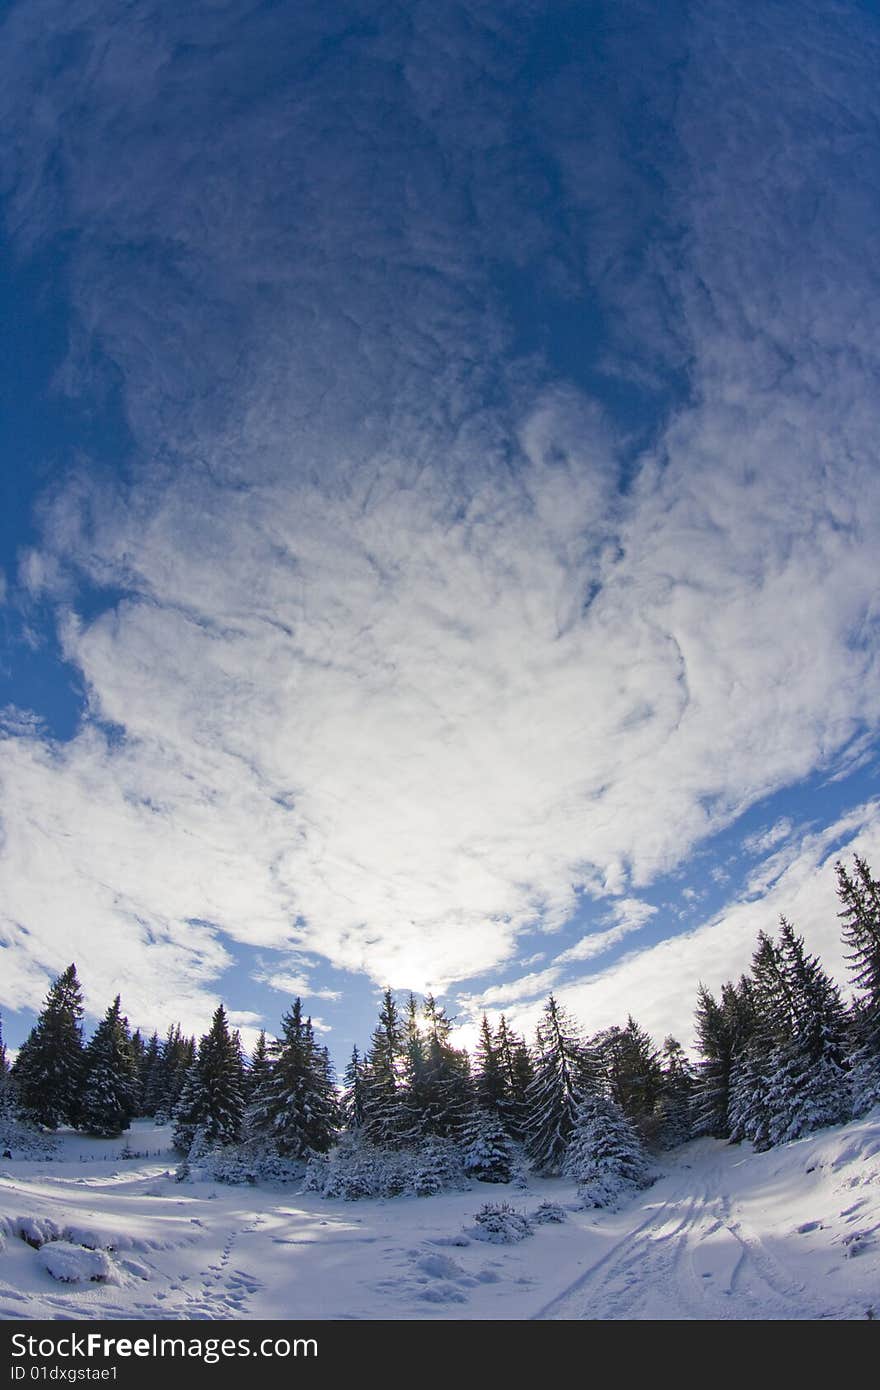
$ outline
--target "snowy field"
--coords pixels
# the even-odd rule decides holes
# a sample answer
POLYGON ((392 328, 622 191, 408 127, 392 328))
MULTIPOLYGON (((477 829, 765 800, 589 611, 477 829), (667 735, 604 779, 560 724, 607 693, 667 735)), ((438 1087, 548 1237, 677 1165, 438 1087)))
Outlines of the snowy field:
POLYGON ((576 1211, 574 1186, 557 1180, 532 1181, 527 1189, 478 1184, 465 1193, 344 1203, 286 1189, 177 1183, 168 1130, 137 1121, 127 1137, 128 1148, 146 1156, 121 1158, 123 1141, 94 1141, 72 1133, 59 1135, 53 1159, 0 1159, 0 1317, 7 1319, 66 1318, 269 1319, 846 1319, 880 1315, 880 1109, 865 1119, 762 1154, 710 1140, 695 1141, 665 1159, 662 1177, 622 1211, 603 1214, 576 1211), (548 1198, 566 1207, 564 1222, 534 1225, 532 1234, 510 1246, 475 1239, 473 1217, 483 1203, 505 1201, 528 1214, 548 1198))

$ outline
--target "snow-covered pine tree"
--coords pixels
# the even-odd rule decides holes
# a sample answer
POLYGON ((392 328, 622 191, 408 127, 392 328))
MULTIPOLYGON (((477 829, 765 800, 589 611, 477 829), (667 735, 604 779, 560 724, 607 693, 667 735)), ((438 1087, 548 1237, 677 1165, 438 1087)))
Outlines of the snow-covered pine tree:
POLYGON ((776 1050, 777 1066, 769 1085, 770 1143, 775 1144, 791 1141, 820 1128, 842 1122, 850 1113, 845 1061, 845 1015, 839 992, 815 956, 808 955, 802 939, 786 919, 782 917, 778 949, 785 980, 790 1017, 789 1035, 780 1039, 776 1050))
POLYGON ((84 1066, 84 1080, 78 1108, 78 1126, 88 1133, 101 1137, 116 1137, 128 1129, 137 1107, 138 1077, 137 1060, 125 1019, 121 1015, 120 997, 118 994, 105 1013, 85 1051, 84 1066))
POLYGON ((365 1109, 365 1091, 364 1064, 357 1046, 354 1046, 343 1077, 343 1091, 341 1099, 341 1121, 345 1129, 351 1133, 356 1133, 363 1128, 365 1109))
POLYGON ((171 1074, 168 1094, 170 1103, 174 1108, 192 1067, 195 1063, 198 1053, 198 1043, 195 1036, 188 1037, 181 1035, 178 1041, 176 1064, 171 1074))
POLYGON ((472 1105, 472 1094, 469 1059, 465 1051, 454 1048, 449 1041, 453 1022, 432 995, 427 995, 424 1006, 425 1029, 423 1070, 420 1089, 420 1108, 417 1117, 421 1134, 454 1139, 460 1135, 472 1105))
POLYGON ((515 1141, 524 1143, 528 1119, 528 1093, 534 1078, 534 1067, 532 1057, 525 1040, 512 1030, 502 1014, 495 1039, 497 1051, 503 1069, 507 1094, 503 1107, 503 1117, 508 1132, 515 1141))
POLYGON ((497 1110, 475 1108, 471 1112, 462 1133, 462 1150, 464 1169, 467 1175, 480 1181, 491 1183, 508 1183, 511 1178, 513 1151, 511 1141, 504 1127, 503 1121, 497 1110))
POLYGON ((252 1101, 268 1077, 271 1066, 265 1031, 261 1030, 256 1041, 250 1060, 250 1064, 246 1071, 244 1088, 246 1099, 248 1103, 252 1101))
POLYGON ((315 1081, 314 1099, 310 1104, 310 1133, 309 1146, 312 1152, 325 1153, 337 1140, 341 1127, 340 1103, 334 1067, 328 1047, 316 1044, 312 1020, 310 1016, 306 1022, 307 1039, 312 1049, 315 1081))
MULTIPOLYGON (((730 1143, 736 1143, 749 1139, 756 1151, 763 1151, 771 1146, 770 1130, 772 1114, 771 1102, 772 1098, 773 1070, 768 1073, 768 1060, 751 1041, 735 1057, 731 1070, 728 1103, 728 1126, 730 1143)), ((778 1059, 776 1053, 769 1054, 774 1068, 778 1059)))
POLYGON ((175 1148, 184 1155, 188 1154, 199 1126, 202 1111, 201 1098, 201 1085, 197 1061, 194 1060, 188 1070, 181 1087, 171 1115, 173 1125, 172 1134, 172 1141, 175 1148))
POLYGON ((851 1035, 852 1039, 850 1080, 852 1113, 858 1118, 880 1102, 880 881, 876 880, 866 859, 856 855, 854 872, 850 874, 842 863, 837 863, 838 894, 842 907, 839 915, 854 985, 859 993, 851 1018, 851 1035))
POLYGON ((405 1089, 402 1078, 404 1068, 405 1040, 398 1009, 391 988, 385 990, 378 1024, 374 1030, 364 1064, 364 1103, 363 1124, 364 1136, 370 1143, 382 1147, 399 1147, 411 1126, 411 1118, 405 1106, 405 1089))
POLYGON ((723 987, 720 1003, 704 985, 699 986, 695 1021, 698 1047, 702 1060, 697 1066, 692 1098, 692 1134, 728 1137, 728 1113, 731 1073, 737 1036, 739 1000, 736 987, 728 981, 723 987))
POLYGON ((635 1128, 612 1098, 595 1092, 585 1096, 577 1111, 573 1129, 562 1164, 562 1175, 577 1182, 580 1196, 585 1205, 600 1207, 612 1206, 649 1183, 649 1169, 644 1149, 635 1128))
POLYGON ((136 1088, 135 1099, 136 1108, 134 1114, 140 1114, 140 1107, 142 1087, 142 1069, 144 1065, 147 1045, 139 1029, 131 1031, 127 1016, 124 1021, 126 1031, 129 1035, 130 1045, 135 1067, 136 1088))
POLYGON ((75 967, 72 963, 52 984, 40 1015, 18 1054, 13 1070, 19 1106, 24 1116, 47 1129, 56 1130, 60 1124, 76 1122, 83 1067, 82 1019, 83 1015, 82 994, 75 967))
POLYGON ((473 1082, 475 1101, 478 1108, 496 1115, 503 1115, 510 1110, 510 1084, 498 1040, 492 1030, 485 1012, 482 1017, 478 1039, 476 1046, 473 1082))
POLYGON ((238 1086, 242 1099, 242 1105, 246 1103, 248 1089, 247 1068, 240 1030, 236 1028, 231 1035, 232 1048, 237 1072, 238 1086))
POLYGON ((152 1113, 160 1120, 174 1114, 189 1072, 196 1058, 197 1049, 195 1039, 184 1037, 178 1023, 170 1026, 161 1047, 161 1056, 154 1076, 149 1083, 145 1103, 150 1105, 152 1113))
POLYGON ((535 1073, 527 1095, 528 1116, 526 1134, 527 1151, 538 1171, 550 1175, 558 1173, 573 1129, 577 1112, 586 1095, 597 1087, 597 1069, 573 1022, 552 994, 548 998, 537 1032, 535 1073))
POLYGON ((674 1148, 686 1142, 691 1136, 691 1103, 693 1087, 693 1072, 684 1050, 678 1040, 670 1035, 665 1038, 662 1050, 662 1069, 660 1094, 656 1106, 658 1146, 664 1149, 674 1148))
POLYGON ((655 1113, 662 1088, 662 1071, 657 1052, 649 1036, 630 1015, 625 1028, 613 1027, 605 1030, 591 1044, 599 1065, 605 1089, 637 1128, 644 1142, 653 1142, 660 1123, 655 1113))
POLYGON ((777 947, 762 933, 753 960, 753 976, 741 976, 738 986, 727 986, 730 1057, 727 1114, 727 1131, 731 1144, 748 1139, 759 1152, 770 1146, 769 1129, 771 1115, 769 1081, 775 1067, 781 1029, 786 1026, 774 1002, 774 993, 779 969, 777 947))
POLYGON ((138 1086, 137 1115, 152 1117, 156 1112, 156 1104, 155 1091, 161 1059, 161 1046, 158 1033, 154 1031, 143 1052, 139 1067, 138 1086))
POLYGON ((270 1045, 271 1064, 269 1074, 254 1098, 248 1113, 248 1131, 252 1137, 265 1143, 275 1152, 284 1157, 303 1158, 314 1152, 326 1152, 333 1143, 339 1124, 338 1105, 328 1051, 316 1045, 311 1019, 303 1019, 301 1001, 298 997, 283 1017, 281 1037, 270 1045))
POLYGON ((398 1128, 396 1142, 402 1145, 415 1145, 424 1137, 426 1132, 425 1117, 428 1104, 425 1044, 420 1024, 418 1003, 414 994, 410 992, 401 1024, 402 1051, 399 1066, 399 1081, 397 1097, 399 1107, 398 1128))
POLYGON ((244 1106, 242 1087, 242 1062, 240 1048, 234 1035, 230 1035, 225 1009, 221 1003, 213 1015, 211 1029, 202 1037, 196 1059, 189 1071, 174 1113, 174 1144, 181 1152, 188 1152, 197 1129, 201 1130, 206 1143, 213 1147, 234 1143, 240 1137, 244 1106))

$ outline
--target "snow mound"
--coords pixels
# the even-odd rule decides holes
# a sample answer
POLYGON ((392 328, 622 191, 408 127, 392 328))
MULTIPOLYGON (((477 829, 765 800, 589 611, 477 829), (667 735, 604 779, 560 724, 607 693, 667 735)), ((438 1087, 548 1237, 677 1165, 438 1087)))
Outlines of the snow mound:
POLYGON ((43 1246, 39 1252, 39 1260, 52 1277, 61 1282, 69 1283, 88 1282, 117 1283, 118 1279, 117 1271, 107 1253, 101 1250, 90 1249, 64 1241, 54 1241, 43 1246))
POLYGON ((463 1303, 467 1301, 467 1296, 453 1284, 440 1282, 424 1289, 419 1295, 421 1299, 428 1302, 440 1304, 463 1303))
POLYGON ((439 1254, 430 1253, 423 1256, 417 1261, 417 1268, 423 1273, 433 1278, 448 1279, 458 1279, 464 1275, 463 1269, 452 1258, 439 1254))

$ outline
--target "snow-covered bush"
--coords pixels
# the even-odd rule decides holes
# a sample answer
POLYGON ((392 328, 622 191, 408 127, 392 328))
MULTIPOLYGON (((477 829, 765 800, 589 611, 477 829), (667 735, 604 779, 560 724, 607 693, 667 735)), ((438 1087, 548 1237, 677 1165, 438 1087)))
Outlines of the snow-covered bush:
POLYGON ((403 1195, 429 1196, 444 1190, 459 1190, 466 1187, 461 1152, 454 1141, 433 1137, 410 1149, 391 1149, 371 1144, 356 1134, 347 1134, 330 1154, 311 1157, 306 1168, 304 1189, 332 1199, 355 1200, 366 1198, 388 1198, 403 1195))
POLYGON ((207 1146, 203 1136, 196 1134, 191 1151, 178 1168, 176 1174, 178 1181, 206 1181, 234 1185, 253 1185, 259 1183, 288 1185, 302 1182, 306 1168, 304 1160, 283 1157, 267 1150, 260 1144, 248 1141, 239 1144, 213 1147, 207 1146))
POLYGON ((472 1234, 478 1239, 497 1244, 510 1244, 518 1242, 533 1234, 531 1223, 525 1213, 516 1211, 509 1203, 486 1203, 474 1216, 475 1225, 472 1234))
POLYGON ((608 1097, 593 1093, 583 1100, 576 1115, 574 1128, 562 1166, 563 1176, 576 1180, 581 1201, 585 1207, 612 1207, 627 1199, 635 1190, 647 1186, 652 1179, 647 1158, 638 1135, 619 1107, 608 1097))
POLYGON ((368 1144, 350 1135, 344 1137, 340 1144, 332 1154, 311 1159, 307 1171, 306 1188, 328 1198, 352 1201, 365 1198, 396 1196, 405 1190, 408 1181, 407 1156, 398 1151, 392 1151, 368 1144))
POLYGON ((541 1202, 534 1212, 530 1213, 529 1219, 532 1224, 561 1224, 567 1221, 568 1217, 566 1210, 559 1203, 548 1200, 541 1202))

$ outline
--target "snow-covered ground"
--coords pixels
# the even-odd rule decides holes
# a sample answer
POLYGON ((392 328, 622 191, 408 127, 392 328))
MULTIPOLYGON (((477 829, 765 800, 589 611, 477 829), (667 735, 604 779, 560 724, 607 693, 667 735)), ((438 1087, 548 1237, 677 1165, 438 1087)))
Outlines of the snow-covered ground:
POLYGON ((689 1144, 664 1161, 662 1178, 619 1212, 600 1214, 567 1209, 565 1222, 535 1225, 532 1235, 509 1246, 474 1239, 473 1216, 485 1201, 506 1201, 527 1214, 548 1198, 573 1208, 576 1190, 562 1181, 533 1181, 527 1189, 474 1184, 470 1192, 381 1201, 333 1202, 291 1190, 175 1182, 167 1132, 143 1122, 133 1125, 127 1144, 147 1157, 121 1159, 122 1142, 61 1135, 54 1159, 0 1161, 0 1318, 533 1319, 799 1319, 880 1317, 880 1110, 868 1118, 763 1154, 705 1139, 689 1144))

